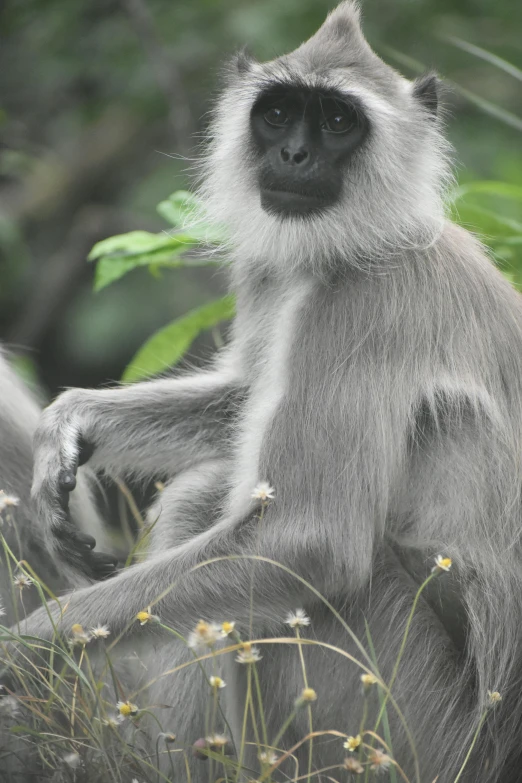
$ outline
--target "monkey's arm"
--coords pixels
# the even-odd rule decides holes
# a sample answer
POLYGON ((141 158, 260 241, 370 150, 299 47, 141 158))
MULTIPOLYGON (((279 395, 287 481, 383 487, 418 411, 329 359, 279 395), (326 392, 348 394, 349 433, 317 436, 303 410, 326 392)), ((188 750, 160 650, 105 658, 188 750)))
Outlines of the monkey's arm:
MULTIPOLYGON (((349 580, 343 585, 345 573, 335 571, 343 551, 335 551, 321 529, 312 530, 303 525, 293 539, 285 527, 300 527, 302 519, 282 522, 274 510, 274 514, 267 513, 261 522, 249 521, 228 532, 220 526, 199 536, 188 544, 166 551, 153 559, 120 572, 108 582, 101 582, 64 596, 61 605, 68 606, 61 626, 66 636, 73 624, 79 622, 88 628, 107 623, 114 638, 128 628, 130 633, 144 633, 138 624, 134 622, 137 613, 151 605, 164 622, 186 634, 200 618, 217 621, 236 620, 239 631, 246 631, 250 621, 249 591, 252 579, 254 595, 254 628, 275 628, 283 622, 287 611, 318 601, 315 594, 284 569, 291 569, 325 595, 330 595, 334 585, 344 593, 349 592, 349 580), (254 559, 259 556, 282 564, 284 568, 254 559), (219 557, 227 558, 205 565, 205 561, 219 557)), ((46 612, 39 610, 28 619, 27 633, 50 639, 53 632, 46 612)))
POLYGON ((97 391, 77 389, 67 391, 44 411, 35 436, 33 499, 39 523, 48 531, 52 546, 68 559, 72 557, 76 561, 79 554, 94 545, 94 540, 77 537, 68 517, 68 498, 76 483, 77 467, 88 460, 93 468, 142 476, 170 476, 194 462, 222 455, 227 443, 227 431, 241 398, 240 382, 231 372, 216 370, 170 379, 142 383, 110 390, 97 391))
MULTIPOLYGON (((257 475, 255 461, 241 460, 242 486, 237 485, 229 508, 218 523, 180 547, 173 548, 144 563, 119 573, 110 583, 101 583, 64 598, 68 605, 65 628, 78 621, 86 626, 107 623, 115 636, 131 624, 134 632, 140 632, 139 624, 132 624, 135 614, 167 592, 154 609, 167 622, 186 633, 200 617, 215 620, 231 618, 244 628, 248 626, 250 584, 254 580, 254 621, 263 627, 281 622, 288 610, 318 600, 301 580, 305 580, 325 595, 349 596, 370 577, 377 516, 385 506, 386 488, 382 476, 382 462, 372 461, 379 473, 362 473, 377 435, 369 435, 357 450, 347 439, 345 422, 337 417, 335 426, 324 427, 344 407, 338 395, 333 395, 333 405, 315 414, 314 426, 284 426, 284 421, 292 421, 292 411, 285 405, 273 421, 257 475), (250 498, 256 482, 265 477, 275 485, 275 498, 265 510, 261 520, 250 498), (253 560, 258 556, 281 563, 285 568, 253 560), (206 565, 199 565, 208 559, 232 557, 206 565), (300 578, 292 577, 284 568, 294 571, 300 578), (252 479, 248 472, 254 464, 252 479)), ((29 627, 37 633, 47 632, 48 620, 41 614, 29 619, 29 627)), ((377 432, 383 428, 380 418, 368 417, 377 432)))

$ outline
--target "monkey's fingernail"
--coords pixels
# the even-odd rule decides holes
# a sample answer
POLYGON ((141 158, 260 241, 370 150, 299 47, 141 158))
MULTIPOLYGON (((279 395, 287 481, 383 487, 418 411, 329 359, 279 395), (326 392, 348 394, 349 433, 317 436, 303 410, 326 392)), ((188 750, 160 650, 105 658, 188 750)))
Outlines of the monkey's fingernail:
POLYGON ((102 578, 112 575, 116 570, 119 562, 115 556, 103 553, 92 553, 91 551, 89 558, 92 570, 101 578, 102 578))
POLYGON ((59 483, 62 489, 67 492, 71 492, 75 489, 76 485, 76 478, 72 472, 68 471, 63 471, 60 475, 59 479, 59 483))
POLYGON ((74 537, 77 543, 87 547, 91 551, 96 545, 96 540, 91 536, 85 533, 75 532, 74 537))

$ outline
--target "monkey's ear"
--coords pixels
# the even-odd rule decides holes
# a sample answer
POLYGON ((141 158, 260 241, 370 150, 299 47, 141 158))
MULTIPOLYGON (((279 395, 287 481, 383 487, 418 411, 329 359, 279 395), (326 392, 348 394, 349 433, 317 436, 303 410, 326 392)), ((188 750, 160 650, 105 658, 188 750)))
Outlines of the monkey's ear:
POLYGON ((234 73, 239 76, 243 76, 251 70, 255 60, 250 54, 244 46, 233 58, 231 64, 231 68, 234 73))
POLYGON ((328 28, 329 32, 342 39, 348 39, 356 34, 360 34, 361 20, 361 13, 358 3, 346 0, 341 3, 328 15, 327 19, 322 27, 328 28))
POLYGON ((435 117, 437 113, 439 98, 439 88, 440 82, 435 73, 428 73, 416 79, 413 83, 413 95, 424 107, 429 113, 435 117))

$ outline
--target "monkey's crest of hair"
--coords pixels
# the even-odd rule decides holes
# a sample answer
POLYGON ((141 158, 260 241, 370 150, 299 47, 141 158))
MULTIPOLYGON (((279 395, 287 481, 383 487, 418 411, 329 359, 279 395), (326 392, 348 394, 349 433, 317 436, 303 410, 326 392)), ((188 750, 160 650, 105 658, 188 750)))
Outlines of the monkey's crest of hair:
POLYGON ((229 68, 227 88, 217 105, 209 133, 209 145, 202 167, 204 176, 200 190, 208 218, 225 226, 231 242, 232 255, 238 265, 247 265, 252 269, 273 265, 277 268, 304 267, 318 273, 339 263, 366 266, 402 249, 428 247, 438 238, 444 223, 444 195, 451 180, 450 148, 443 135, 437 112, 436 77, 430 76, 410 82, 385 63, 371 49, 360 30, 358 6, 352 2, 343 2, 331 13, 316 34, 292 53, 261 64, 240 53, 229 68), (315 216, 281 219, 262 210, 249 142, 251 109, 260 93, 272 84, 336 91, 356 98, 367 115, 370 130, 362 145, 356 150, 346 170, 342 195, 338 203, 315 216))

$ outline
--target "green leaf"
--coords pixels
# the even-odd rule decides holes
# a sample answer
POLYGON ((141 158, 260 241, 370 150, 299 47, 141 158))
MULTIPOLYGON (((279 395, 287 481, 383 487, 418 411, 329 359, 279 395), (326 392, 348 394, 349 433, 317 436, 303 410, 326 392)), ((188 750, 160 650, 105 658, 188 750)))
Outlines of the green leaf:
POLYGON ((466 228, 477 231, 488 241, 493 238, 502 237, 504 242, 506 236, 513 235, 517 236, 522 234, 522 223, 511 218, 506 217, 490 210, 464 202, 459 202, 458 206, 452 210, 454 219, 466 228))
POLYGON ((182 228, 194 221, 193 214, 199 211, 199 201, 195 195, 187 191, 176 191, 158 205, 157 208, 158 213, 168 222, 176 228, 182 228))
POLYGON ((205 221, 202 217, 203 213, 198 197, 187 191, 177 191, 157 206, 157 211, 164 219, 175 227, 182 230, 196 241, 208 244, 221 244, 225 239, 225 233, 220 227, 205 221))
POLYGON ((88 256, 89 262, 105 256, 114 255, 123 255, 127 256, 149 252, 153 252, 164 247, 173 241, 177 244, 179 240, 164 233, 158 234, 145 231, 133 231, 125 234, 113 236, 103 240, 95 244, 88 256))
POLYGON ((522 186, 506 182, 489 180, 483 180, 466 183, 458 187, 454 194, 454 198, 458 200, 468 195, 483 194, 494 196, 498 196, 516 200, 522 201, 522 186))
POLYGON ((119 279, 132 270, 139 267, 148 267, 153 275, 158 276, 159 268, 173 268, 208 266, 220 264, 217 259, 205 257, 198 257, 190 258, 183 256, 183 252, 193 245, 186 243, 176 249, 140 255, 128 256, 109 256, 102 258, 97 262, 94 285, 94 290, 99 291, 119 279))
POLYGON ((89 255, 89 260, 97 260, 94 288, 97 292, 137 267, 148 266, 177 268, 185 266, 196 266, 209 265, 218 262, 212 259, 194 258, 182 258, 183 253, 198 244, 199 240, 185 233, 178 233, 172 236, 166 233, 156 234, 143 231, 136 231, 108 238, 96 244, 89 255))
POLYGON ((165 371, 177 363, 189 348, 196 337, 203 331, 213 327, 222 321, 231 319, 235 313, 235 299, 231 294, 192 311, 156 332, 135 355, 125 370, 122 379, 126 382, 137 381, 165 371))
POLYGON ((155 267, 164 266, 172 268, 179 268, 187 265, 186 260, 181 257, 182 249, 179 248, 170 252, 162 252, 131 256, 109 256, 102 258, 97 262, 94 285, 94 290, 99 291, 119 279, 132 270, 139 267, 155 267))

